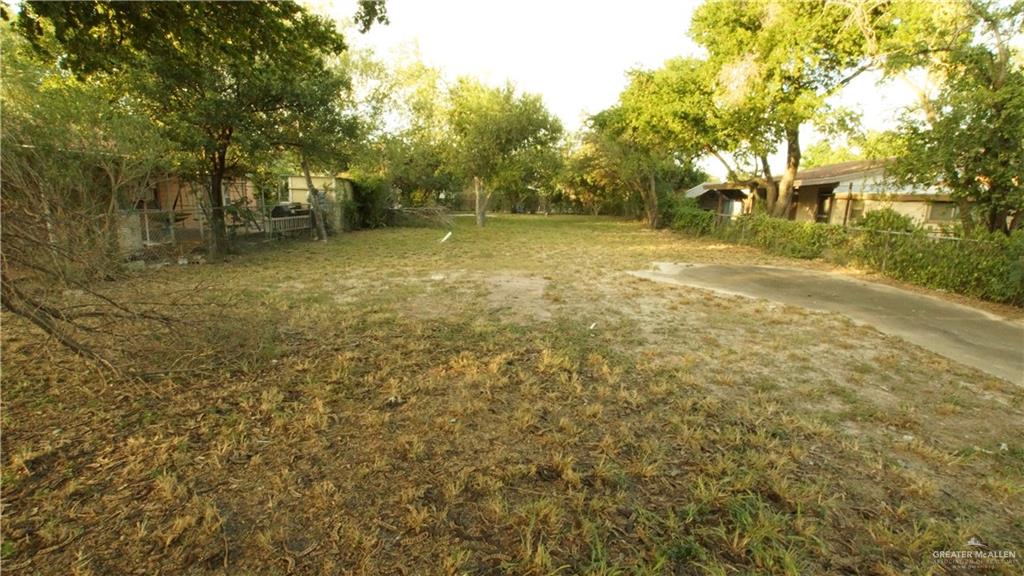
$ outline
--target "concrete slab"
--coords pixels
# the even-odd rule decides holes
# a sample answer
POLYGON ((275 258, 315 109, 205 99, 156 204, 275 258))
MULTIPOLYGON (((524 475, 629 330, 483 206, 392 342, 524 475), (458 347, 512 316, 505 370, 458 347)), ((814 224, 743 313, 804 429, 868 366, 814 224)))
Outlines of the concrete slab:
POLYGON ((633 276, 655 281, 701 288, 725 294, 764 299, 811 309, 841 313, 855 321, 871 326, 884 333, 891 334, 951 359, 1020 385, 1024 385, 1024 323, 1005 319, 981 310, 889 286, 850 278, 842 275, 799 269, 764 266, 670 263, 658 262, 650 270, 630 272, 633 276))

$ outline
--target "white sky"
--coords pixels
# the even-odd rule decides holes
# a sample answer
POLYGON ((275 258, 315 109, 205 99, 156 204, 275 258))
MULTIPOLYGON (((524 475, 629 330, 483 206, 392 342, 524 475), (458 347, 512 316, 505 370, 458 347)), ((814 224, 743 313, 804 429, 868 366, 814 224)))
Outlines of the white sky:
MULTIPOLYGON (((523 0, 513 1, 475 0, 386 0, 390 25, 374 25, 365 36, 352 29, 346 38, 353 47, 370 48, 387 62, 399 51, 416 44, 425 63, 440 68, 449 79, 468 73, 494 85, 511 79, 521 90, 541 94, 548 108, 560 117, 568 130, 578 129, 585 114, 597 112, 614 103, 626 84, 626 71, 634 67, 656 68, 670 57, 699 54, 699 48, 686 36, 692 12, 700 4, 700 0, 634 0, 627 2, 568 0, 523 0)), ((875 77, 864 76, 853 82, 838 98, 840 104, 861 112, 865 128, 880 129, 892 126, 897 111, 911 101, 912 93, 898 82, 878 88, 875 77)), ((340 20, 350 19, 356 10, 356 0, 306 0, 316 10, 340 20)), ((720 177, 724 171, 717 163, 701 162, 713 176, 720 177)), ((819 138, 809 126, 802 138, 805 147, 819 138)), ((785 158, 777 153, 772 159, 773 168, 780 171, 785 158)))

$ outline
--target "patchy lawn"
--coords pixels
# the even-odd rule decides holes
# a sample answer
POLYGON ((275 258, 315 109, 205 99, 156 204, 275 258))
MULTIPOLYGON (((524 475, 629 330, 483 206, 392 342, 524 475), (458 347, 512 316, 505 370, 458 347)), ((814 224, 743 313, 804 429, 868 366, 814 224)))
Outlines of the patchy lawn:
POLYGON ((26 574, 249 574, 578 574, 956 573, 959 568, 936 564, 933 551, 966 549, 970 537, 1017 553, 1017 563, 993 563, 994 574, 1024 571, 1024 390, 837 316, 643 281, 625 274, 658 260, 795 264, 748 249, 642 230, 637 224, 589 217, 505 217, 478 232, 469 218, 458 218, 451 240, 435 229, 396 229, 348 234, 323 244, 295 242, 241 256, 226 264, 163 268, 125 281, 123 289, 158 297, 198 286, 173 337, 139 336, 133 367, 146 377, 115 379, 62 352, 17 318, 3 317, 3 569, 26 574))

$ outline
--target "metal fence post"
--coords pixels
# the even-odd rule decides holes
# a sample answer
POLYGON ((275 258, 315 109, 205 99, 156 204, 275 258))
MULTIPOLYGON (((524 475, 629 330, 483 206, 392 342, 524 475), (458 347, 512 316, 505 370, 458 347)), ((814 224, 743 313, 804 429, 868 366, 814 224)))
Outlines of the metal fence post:
POLYGON ((881 268, 881 273, 884 275, 886 271, 886 268, 889 255, 891 239, 891 233, 887 231, 882 231, 885 235, 885 246, 883 250, 881 268))

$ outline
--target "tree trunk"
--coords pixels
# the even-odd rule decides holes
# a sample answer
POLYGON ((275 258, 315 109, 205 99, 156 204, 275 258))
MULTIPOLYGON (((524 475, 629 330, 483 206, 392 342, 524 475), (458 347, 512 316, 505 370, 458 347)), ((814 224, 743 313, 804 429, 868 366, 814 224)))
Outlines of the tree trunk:
POLYGON ((112 262, 117 262, 120 258, 120 221, 118 217, 118 199, 120 184, 119 178, 116 176, 114 167, 106 163, 103 167, 107 175, 110 188, 110 194, 108 206, 104 224, 104 232, 106 239, 108 259, 112 262))
POLYGON ((327 235, 324 222, 324 216, 322 206, 320 200, 319 192, 314 185, 311 176, 306 157, 302 156, 300 162, 303 171, 307 186, 309 203, 320 241, 327 242, 327 235))
POLYGON ((795 180, 801 157, 799 138, 799 125, 786 127, 787 149, 787 158, 786 167, 779 184, 779 199, 773 212, 775 216, 785 218, 789 211, 792 201, 795 180))
POLYGON ((209 196, 211 239, 209 250, 211 256, 220 256, 226 253, 228 246, 225 221, 224 206, 222 191, 223 179, 225 170, 226 146, 222 146, 215 151, 211 159, 211 172, 210 187, 208 191, 209 196))
POLYGON ((1008 235, 1011 229, 1008 225, 1008 220, 1009 216, 1008 211, 993 206, 990 211, 988 226, 989 232, 1002 232, 1008 235))
POLYGON ((642 194, 648 226, 652 229, 656 229, 659 225, 658 202, 656 186, 656 178, 654 172, 652 171, 648 173, 648 183, 647 194, 642 194))
POLYGON ((975 224, 971 209, 972 208, 971 203, 964 199, 959 199, 957 202, 958 210, 963 230, 964 235, 969 235, 973 232, 975 224))
POLYGON ((490 197, 483 192, 482 180, 478 177, 474 177, 475 205, 476 222, 477 226, 481 228, 485 226, 487 203, 489 198, 490 197))
POLYGON ((779 190, 778 183, 775 181, 766 155, 760 155, 760 161, 765 182, 766 196, 766 212, 772 215, 778 201, 779 190))
POLYGON ((758 198, 756 185, 751 185, 749 188, 749 200, 744 207, 745 213, 748 214, 753 214, 757 209, 758 198))

